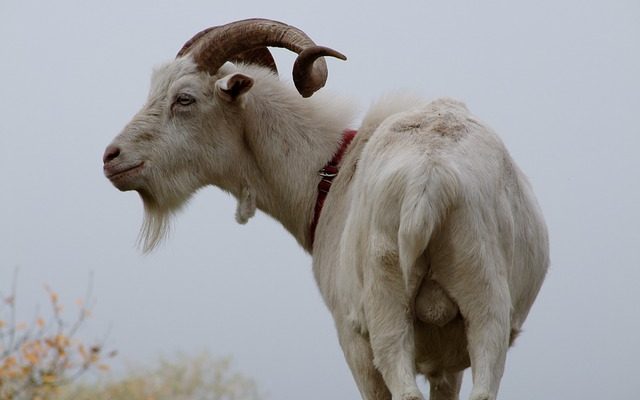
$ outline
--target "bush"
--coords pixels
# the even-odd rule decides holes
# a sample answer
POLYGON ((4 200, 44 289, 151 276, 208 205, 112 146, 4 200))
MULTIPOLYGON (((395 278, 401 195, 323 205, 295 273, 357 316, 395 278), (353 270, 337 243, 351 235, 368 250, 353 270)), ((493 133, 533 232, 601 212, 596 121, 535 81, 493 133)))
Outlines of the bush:
POLYGON ((90 315, 90 307, 85 306, 90 298, 90 286, 84 300, 77 301, 78 311, 76 318, 68 324, 63 317, 63 309, 58 294, 45 286, 51 308, 51 315, 47 320, 41 316, 36 316, 31 323, 19 322, 16 313, 16 277, 9 296, 0 295, 0 400, 258 400, 260 396, 254 381, 232 370, 230 358, 216 359, 206 352, 193 357, 183 355, 168 359, 160 359, 153 368, 131 368, 122 378, 108 378, 103 373, 93 380, 79 379, 86 373, 92 371, 106 372, 110 369, 105 360, 115 356, 115 352, 104 353, 102 342, 88 345, 78 339, 77 334, 90 315))
MULTIPOLYGON (((78 301, 78 314, 72 322, 68 323, 64 320, 58 294, 46 286, 51 308, 51 317, 47 319, 37 315, 31 323, 19 322, 16 313, 16 276, 11 292, 8 296, 0 296, 0 400, 47 400, 59 397, 60 388, 73 382, 89 370, 107 370, 108 366, 103 363, 103 349, 100 343, 88 345, 77 339, 76 335, 90 314, 90 310, 83 305, 89 297, 90 290, 84 301, 78 301)), ((111 357, 116 354, 112 352, 107 356, 111 357)))
POLYGON ((123 378, 117 379, 112 379, 92 384, 75 384, 67 388, 61 395, 60 400, 256 400, 260 398, 257 387, 254 381, 236 372, 232 372, 230 358, 215 359, 208 353, 204 352, 195 357, 179 356, 169 360, 161 358, 153 368, 130 368, 123 378))

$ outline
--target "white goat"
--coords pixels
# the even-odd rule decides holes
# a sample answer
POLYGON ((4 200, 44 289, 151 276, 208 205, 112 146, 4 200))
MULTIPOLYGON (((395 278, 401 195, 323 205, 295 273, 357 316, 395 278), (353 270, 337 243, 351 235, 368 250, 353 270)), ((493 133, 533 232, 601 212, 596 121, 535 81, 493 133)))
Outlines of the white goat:
POLYGON ((244 224, 258 208, 278 219, 313 257, 313 270, 324 299, 335 320, 341 345, 363 399, 422 400, 416 381, 418 372, 430 381, 430 399, 458 399, 463 369, 473 367, 472 400, 496 399, 508 347, 520 329, 541 286, 548 266, 548 243, 545 225, 530 187, 497 136, 457 101, 444 99, 429 103, 406 97, 386 98, 371 109, 348 149, 341 135, 354 116, 347 103, 324 96, 303 99, 294 89, 278 80, 267 46, 284 46, 300 54, 294 68, 294 82, 306 98, 326 82, 326 65, 322 56, 345 57, 330 49, 316 46, 305 34, 291 26, 267 20, 246 20, 202 31, 186 44, 176 59, 160 67, 153 75, 148 102, 104 153, 104 172, 119 190, 138 190, 146 209, 143 230, 146 251, 154 247, 162 237, 169 218, 197 188, 214 184, 238 198, 237 220, 244 224), (345 153, 321 213, 318 203, 319 171, 339 150, 345 153))

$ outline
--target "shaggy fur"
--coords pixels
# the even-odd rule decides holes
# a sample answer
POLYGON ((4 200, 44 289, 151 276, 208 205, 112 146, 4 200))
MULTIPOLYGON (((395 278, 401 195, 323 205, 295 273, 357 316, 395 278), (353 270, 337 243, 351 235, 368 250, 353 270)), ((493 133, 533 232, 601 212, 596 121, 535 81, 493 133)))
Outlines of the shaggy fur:
POLYGON ((463 368, 472 367, 473 376, 472 400, 495 400, 503 371, 507 349, 522 325, 541 286, 549 263, 546 227, 530 187, 498 137, 459 102, 447 98, 429 102, 407 96, 389 96, 371 107, 348 151, 324 205, 311 249, 309 228, 313 215, 319 171, 338 149, 342 131, 349 126, 354 114, 349 102, 320 93, 307 100, 265 68, 226 64, 214 76, 198 71, 191 59, 182 57, 161 67, 154 73, 148 102, 110 146, 111 157, 105 156, 105 172, 120 190, 137 190, 143 199, 146 215, 142 233, 145 251, 154 248, 166 232, 169 217, 200 187, 214 184, 238 198, 237 221, 244 224, 259 208, 279 221, 313 257, 313 272, 324 299, 335 320, 340 342, 363 399, 422 400, 415 378, 420 373, 430 381, 430 399, 458 399, 463 368), (142 162, 143 167, 126 172, 142 162))

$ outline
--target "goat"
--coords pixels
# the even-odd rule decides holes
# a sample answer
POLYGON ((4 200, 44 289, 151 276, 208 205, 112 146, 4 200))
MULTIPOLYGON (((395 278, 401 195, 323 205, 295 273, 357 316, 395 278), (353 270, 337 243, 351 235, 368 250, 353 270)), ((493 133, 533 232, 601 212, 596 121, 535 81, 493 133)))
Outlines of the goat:
POLYGON ((507 351, 521 327, 544 280, 549 261, 546 226, 529 184, 495 133, 471 114, 462 103, 448 98, 429 102, 407 96, 388 97, 376 103, 364 118, 356 136, 343 134, 355 115, 349 102, 321 94, 309 97, 327 82, 326 56, 347 59, 337 51, 317 45, 299 29, 273 20, 250 19, 204 30, 188 41, 174 59, 154 71, 147 103, 107 148, 103 158, 105 174, 120 191, 136 190, 143 200, 145 215, 141 237, 148 252, 163 238, 170 218, 198 188, 211 184, 231 193, 238 201, 236 219, 243 224, 259 209, 276 218, 312 256, 314 276, 337 327, 339 341, 363 399, 422 400, 415 378, 420 373, 430 381, 430 399, 458 399, 463 370, 472 367, 473 383, 471 400, 496 399, 507 351), (299 54, 292 70, 297 91, 280 80, 267 46, 285 47, 299 54))

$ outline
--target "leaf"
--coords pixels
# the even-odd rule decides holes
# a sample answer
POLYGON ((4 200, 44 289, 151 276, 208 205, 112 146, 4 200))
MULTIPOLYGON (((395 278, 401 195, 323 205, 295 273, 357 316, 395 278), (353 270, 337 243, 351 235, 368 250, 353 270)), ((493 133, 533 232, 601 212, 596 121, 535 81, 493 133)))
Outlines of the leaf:
POLYGON ((58 302, 59 298, 58 294, 55 292, 51 290, 49 293, 50 295, 51 302, 55 304, 58 302))
POLYGON ((36 353, 32 352, 29 352, 24 355, 25 358, 30 364, 35 365, 38 363, 39 359, 39 358, 36 353))
POLYGON ((87 359, 87 354, 85 346, 81 342, 78 347, 78 350, 81 355, 83 359, 87 359))

